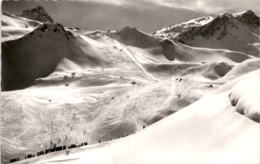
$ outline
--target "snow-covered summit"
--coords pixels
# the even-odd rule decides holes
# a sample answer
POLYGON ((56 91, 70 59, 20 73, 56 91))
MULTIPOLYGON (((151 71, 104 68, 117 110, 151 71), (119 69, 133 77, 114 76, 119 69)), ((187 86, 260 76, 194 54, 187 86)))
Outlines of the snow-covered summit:
POLYGON ((227 49, 235 51, 238 51, 258 56, 259 54, 259 50, 253 46, 256 43, 260 43, 259 39, 260 33, 259 29, 260 25, 260 19, 253 11, 249 10, 249 11, 234 14, 226 13, 214 17, 212 16, 199 18, 180 24, 166 27, 154 33, 156 36, 169 38, 182 43, 193 46, 198 47, 202 47, 222 49, 227 49))
POLYGON ((230 14, 231 13, 224 13, 219 15, 209 16, 200 17, 195 19, 192 19, 190 20, 179 24, 169 25, 153 33, 158 36, 171 37, 173 37, 172 38, 177 36, 182 33, 184 33, 187 31, 196 29, 193 27, 199 27, 206 26, 212 22, 213 21, 215 22, 214 25, 222 22, 226 23, 229 19, 234 19, 247 25, 251 26, 255 28, 259 28, 260 24, 260 19, 252 10, 248 10, 243 12, 230 14))
POLYGON ((176 36, 183 31, 187 30, 193 27, 201 26, 208 23, 214 19, 214 17, 212 16, 203 16, 205 17, 201 17, 194 19, 192 19, 190 20, 179 24, 169 25, 165 27, 160 30, 156 31, 154 34, 158 36, 165 37, 174 37, 176 36))

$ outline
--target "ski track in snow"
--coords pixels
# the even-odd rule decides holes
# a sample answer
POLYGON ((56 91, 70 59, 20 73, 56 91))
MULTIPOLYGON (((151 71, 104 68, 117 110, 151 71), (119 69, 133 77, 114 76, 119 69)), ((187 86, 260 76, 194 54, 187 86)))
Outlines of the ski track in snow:
POLYGON ((135 58, 131 53, 132 52, 128 52, 130 51, 119 43, 120 42, 114 41, 116 44, 116 45, 122 49, 123 49, 123 50, 132 61, 142 70, 142 72, 146 75, 151 79, 155 81, 160 81, 154 77, 146 71, 143 67, 135 58))

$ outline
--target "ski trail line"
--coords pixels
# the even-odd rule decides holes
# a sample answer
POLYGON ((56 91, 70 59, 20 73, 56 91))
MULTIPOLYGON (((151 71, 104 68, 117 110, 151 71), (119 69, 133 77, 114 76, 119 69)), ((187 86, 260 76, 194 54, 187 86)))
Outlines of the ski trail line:
POLYGON ((142 70, 145 75, 146 75, 150 78, 155 81, 160 81, 154 77, 146 71, 143 67, 136 59, 129 51, 128 49, 122 46, 119 42, 115 41, 116 45, 121 48, 122 48, 125 53, 126 51, 127 56, 142 70))

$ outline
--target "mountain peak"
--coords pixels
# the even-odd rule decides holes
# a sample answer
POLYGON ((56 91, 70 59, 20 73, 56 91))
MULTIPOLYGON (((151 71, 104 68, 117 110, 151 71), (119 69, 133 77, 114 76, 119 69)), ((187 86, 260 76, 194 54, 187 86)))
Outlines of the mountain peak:
POLYGON ((260 24, 260 19, 252 10, 248 10, 246 11, 235 15, 236 17, 239 21, 248 25, 255 28, 259 28, 260 24))
POLYGON ((66 31, 62 24, 58 23, 45 23, 39 26, 33 31, 24 37, 25 38, 31 38, 29 37, 38 38, 42 38, 46 35, 55 36, 59 35, 58 36, 66 38, 68 40, 72 39, 73 38, 73 34, 69 31, 66 31))
POLYGON ((62 25, 58 23, 53 24, 51 23, 45 23, 40 25, 34 30, 23 37, 18 39, 5 42, 2 46, 3 51, 2 60, 4 64, 2 66, 2 78, 1 89, 7 91, 7 90, 22 89, 31 86, 37 78, 45 77, 54 71, 59 62, 65 57, 70 58, 73 50, 68 47, 72 44, 75 45, 77 40, 71 40, 75 38, 70 31, 66 31, 62 25), (9 70, 13 70, 10 73, 9 70))
POLYGON ((122 28, 117 32, 121 33, 130 32, 139 32, 139 30, 138 30, 134 27, 128 26, 126 26, 122 28))
POLYGON ((47 12, 43 7, 44 6, 38 6, 36 7, 28 10, 24 10, 23 12, 20 16, 30 19, 39 21, 45 23, 54 23, 53 19, 51 18, 47 12))
POLYGON ((243 16, 247 16, 256 17, 256 14, 251 10, 247 10, 243 12, 239 15, 243 16))

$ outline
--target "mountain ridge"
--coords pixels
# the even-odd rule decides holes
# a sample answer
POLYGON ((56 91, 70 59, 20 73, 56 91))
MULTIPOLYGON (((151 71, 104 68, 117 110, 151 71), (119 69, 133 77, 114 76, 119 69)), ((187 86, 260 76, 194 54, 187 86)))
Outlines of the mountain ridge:
POLYGON ((225 13, 218 16, 212 17, 204 17, 192 20, 189 22, 183 24, 179 24, 164 28, 154 33, 157 36, 167 37, 173 40, 177 41, 181 43, 186 44, 197 47, 220 48, 232 50, 236 51, 241 51, 252 55, 259 56, 259 50, 252 46, 246 44, 248 43, 252 44, 260 42, 259 40, 260 30, 259 32, 260 23, 260 19, 253 11, 249 10, 238 14, 233 14, 225 13), (230 44, 236 40, 239 46, 230 44), (205 21, 202 23, 197 23, 201 19, 205 21))

